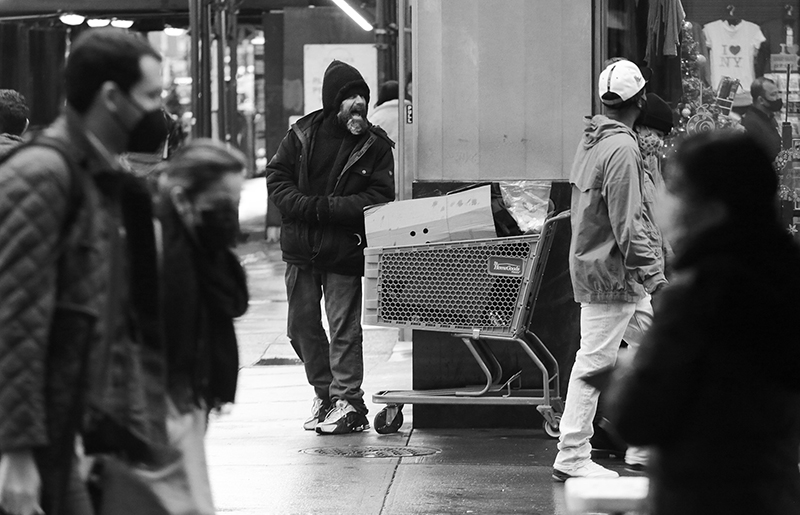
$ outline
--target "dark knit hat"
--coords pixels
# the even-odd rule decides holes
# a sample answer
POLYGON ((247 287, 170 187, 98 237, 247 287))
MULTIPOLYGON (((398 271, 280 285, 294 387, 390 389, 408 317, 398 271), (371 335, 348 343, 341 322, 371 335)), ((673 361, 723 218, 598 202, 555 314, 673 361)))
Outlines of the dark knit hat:
POLYGON ((359 71, 355 68, 343 62, 337 60, 333 60, 326 70, 324 75, 322 89, 322 99, 323 109, 326 114, 332 112, 338 111, 341 102, 346 99, 355 94, 359 94, 364 97, 367 105, 369 105, 370 95, 369 88, 359 71))
POLYGON ((398 99, 399 97, 399 85, 398 81, 394 80, 390 80, 383 83, 380 88, 379 91, 378 99, 376 103, 376 107, 388 101, 398 99))
POLYGON ((670 133, 674 126, 673 112, 669 105, 660 97, 653 93, 646 93, 646 104, 637 123, 666 133, 670 133))

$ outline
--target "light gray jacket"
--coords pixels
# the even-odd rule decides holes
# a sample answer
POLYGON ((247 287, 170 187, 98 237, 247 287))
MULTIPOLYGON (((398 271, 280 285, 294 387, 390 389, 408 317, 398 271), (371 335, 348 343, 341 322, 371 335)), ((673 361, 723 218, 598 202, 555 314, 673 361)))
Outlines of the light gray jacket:
POLYGON ((571 212, 572 233, 569 262, 575 302, 608 303, 637 301, 666 281, 664 274, 661 243, 654 235, 643 215, 643 197, 644 171, 635 133, 626 126, 603 115, 597 115, 586 120, 586 127, 574 160, 570 176, 572 187, 571 212))

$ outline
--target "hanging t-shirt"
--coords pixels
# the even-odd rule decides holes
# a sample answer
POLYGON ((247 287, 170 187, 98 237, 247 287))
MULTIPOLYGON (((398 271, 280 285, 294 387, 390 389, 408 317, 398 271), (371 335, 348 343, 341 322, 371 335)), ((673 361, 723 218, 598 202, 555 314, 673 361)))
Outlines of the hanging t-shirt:
POLYGON ((712 88, 716 92, 722 77, 727 76, 740 81, 741 86, 734 100, 734 106, 744 106, 752 104, 752 99, 750 93, 750 87, 755 78, 755 59, 758 49, 766 39, 759 26, 754 23, 742 20, 737 25, 732 25, 722 20, 718 20, 705 25, 703 31, 707 45, 710 51, 710 63, 712 88))

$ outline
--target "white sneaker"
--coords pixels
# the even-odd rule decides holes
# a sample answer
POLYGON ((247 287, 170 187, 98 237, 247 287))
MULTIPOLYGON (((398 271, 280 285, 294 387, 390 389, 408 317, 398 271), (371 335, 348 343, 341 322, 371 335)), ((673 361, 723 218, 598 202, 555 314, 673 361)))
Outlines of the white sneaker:
POLYGON ((601 478, 614 478, 619 477, 618 473, 608 469, 590 460, 570 471, 564 471, 554 468, 553 470, 552 477, 557 481, 562 482, 569 478, 576 477, 601 478))
POLYGON ((321 398, 315 397, 312 404, 311 416, 304 422, 303 427, 306 430, 314 430, 318 423, 322 421, 331 409, 330 405, 325 406, 321 398))
POLYGON ((369 428, 369 424, 365 415, 360 413, 346 400, 341 399, 336 402, 335 407, 328 413, 324 420, 320 422, 316 425, 315 429, 318 434, 343 434, 363 431, 369 428))

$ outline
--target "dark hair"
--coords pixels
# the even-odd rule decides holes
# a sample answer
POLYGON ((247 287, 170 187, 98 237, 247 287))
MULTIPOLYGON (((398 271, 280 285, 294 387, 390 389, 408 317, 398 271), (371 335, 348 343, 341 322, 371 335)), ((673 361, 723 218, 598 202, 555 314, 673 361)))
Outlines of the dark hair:
POLYGON ((764 83, 770 83, 775 85, 774 81, 768 78, 764 77, 757 77, 753 82, 750 89, 752 100, 754 101, 765 94, 764 83))
POLYGON ((228 173, 239 173, 245 168, 246 164, 245 156, 235 148, 229 148, 217 140, 206 138, 201 138, 193 140, 180 148, 170 159, 161 165, 161 187, 168 189, 176 185, 181 185, 190 201, 228 173))
POLYGON ((749 134, 719 130, 692 136, 683 141, 671 157, 672 163, 678 166, 680 173, 667 178, 670 189, 685 189, 701 198, 718 200, 728 207, 732 218, 776 216, 778 179, 769 158, 760 145, 749 134))
POLYGON ((628 99, 620 103, 613 105, 603 103, 604 107, 609 110, 614 111, 621 111, 637 105, 644 95, 645 89, 644 87, 628 99))
POLYGON ((27 127, 29 115, 29 110, 24 96, 12 89, 0 89, 0 133, 6 133, 20 136, 27 127))
POLYGON ((375 105, 376 107, 381 105, 386 102, 391 100, 395 100, 399 98, 399 85, 398 81, 392 80, 388 80, 381 85, 379 90, 378 99, 375 105))
POLYGON ((65 73, 65 89, 68 104, 80 113, 86 112, 94 100, 97 93, 105 82, 110 81, 114 82, 126 93, 142 78, 140 61, 143 56, 150 56, 161 61, 161 57, 143 36, 121 29, 111 28, 89 29, 80 35, 73 44, 66 62, 65 73))

